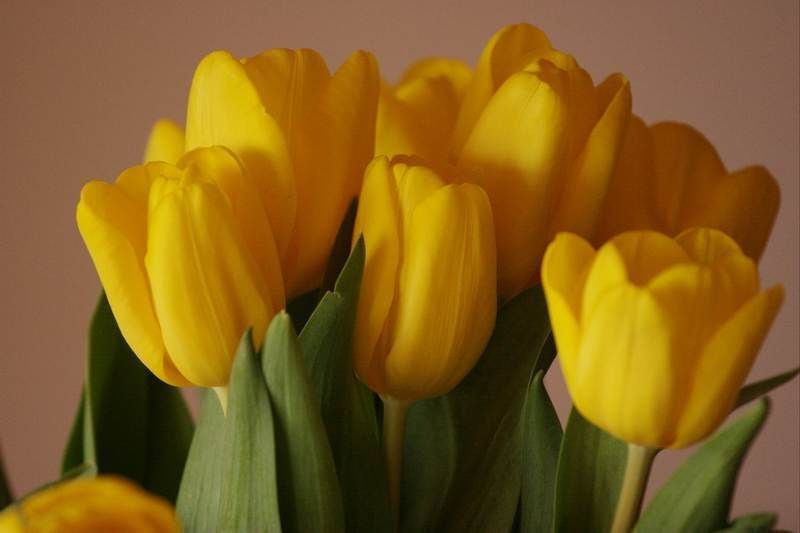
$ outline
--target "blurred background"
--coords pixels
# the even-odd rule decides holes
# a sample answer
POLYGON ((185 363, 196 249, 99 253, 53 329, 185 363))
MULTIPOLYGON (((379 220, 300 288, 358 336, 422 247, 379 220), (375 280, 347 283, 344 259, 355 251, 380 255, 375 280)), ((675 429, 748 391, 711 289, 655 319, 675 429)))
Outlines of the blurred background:
MULTIPOLYGON (((787 290, 784 306, 749 379, 762 378, 798 365, 798 235, 799 25, 798 0, 746 1, 624 1, 610 2, 415 0, 385 2, 378 0, 255 0, 178 2, 142 0, 136 2, 3 0, 0 4, 0 154, 0 446, 16 495, 57 477, 61 451, 76 407, 82 378, 86 327, 99 290, 98 280, 75 227, 74 210, 81 185, 89 178, 114 179, 121 169, 139 162, 151 123, 160 116, 183 120, 186 95, 195 64, 207 51, 223 48, 243 56, 274 47, 310 47, 321 51, 333 69, 356 47, 377 53, 384 77, 395 81, 405 65, 419 56, 442 55, 460 58, 474 64, 487 38, 504 24, 526 21, 544 28, 556 47, 574 54, 597 81, 614 70, 626 73, 632 84, 635 111, 649 122, 668 119, 692 123, 710 138, 730 170, 755 162, 766 165, 782 185, 783 201, 773 235, 760 266, 764 285, 782 281, 787 290)), ((734 514, 766 510, 780 512, 780 528, 800 529, 799 414, 798 379, 774 393, 772 414, 746 461, 735 502, 734 514)), ((651 487, 656 486, 687 453, 661 453, 651 487)), ((562 415, 569 406, 558 369, 548 377, 562 415)))

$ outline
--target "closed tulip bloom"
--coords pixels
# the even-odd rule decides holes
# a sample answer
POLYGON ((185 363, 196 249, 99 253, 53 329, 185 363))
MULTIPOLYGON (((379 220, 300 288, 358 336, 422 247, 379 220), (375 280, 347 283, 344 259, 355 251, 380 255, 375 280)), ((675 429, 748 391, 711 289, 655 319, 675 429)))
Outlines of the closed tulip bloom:
POLYGON ((662 122, 648 127, 638 117, 634 117, 627 133, 620 162, 612 178, 599 226, 598 243, 626 230, 653 229, 673 236, 688 228, 701 226, 717 228, 734 238, 748 256, 756 260, 761 257, 772 229, 780 203, 780 192, 776 181, 766 169, 760 166, 751 166, 732 172, 727 170, 713 146, 700 132, 685 124, 662 122))
POLYGON ((147 141, 143 162, 155 162, 160 161, 175 165, 184 153, 185 147, 184 131, 179 125, 172 121, 167 119, 161 119, 154 124, 147 141))
POLYGON ((123 478, 111 476, 101 476, 96 478, 83 478, 61 483, 40 491, 9 507, 0 513, 0 530, 4 533, 88 533, 105 532, 126 533, 177 533, 181 531, 175 512, 167 502, 159 497, 149 494, 123 478))
POLYGON ((419 163, 390 161, 380 156, 370 164, 365 174, 354 235, 363 235, 366 248, 366 262, 359 299, 355 332, 355 367, 359 377, 381 396, 407 402, 441 395, 452 389, 475 364, 487 343, 494 325, 496 312, 496 283, 495 246, 490 205, 484 192, 478 186, 448 184, 432 170, 419 163))
POLYGON ((761 291, 756 265, 730 237, 715 229, 692 229, 673 239, 661 233, 646 231, 621 233, 596 251, 584 239, 570 233, 560 233, 548 248, 542 267, 542 279, 563 373, 576 408, 591 422, 622 440, 650 448, 681 448, 707 437, 728 415, 783 299, 783 288, 779 285, 761 291))
POLYGON ((283 268, 288 295, 293 296, 315 288, 320 284, 338 228, 349 205, 360 189, 363 171, 373 154, 379 75, 375 59, 366 52, 355 52, 334 74, 330 74, 322 57, 314 51, 275 49, 240 61, 226 52, 214 52, 205 57, 196 68, 189 96, 186 126, 186 149, 215 145, 229 147, 241 160, 269 219, 283 268))
POLYGON ((218 387, 226 386, 235 349, 243 333, 252 326, 255 343, 260 343, 272 315, 284 306, 284 294, 278 256, 266 214, 238 159, 229 150, 217 146, 186 153, 175 166, 164 163, 150 163, 125 170, 113 184, 97 181, 85 184, 77 210, 77 222, 123 336, 142 362, 158 377, 172 385, 218 387))

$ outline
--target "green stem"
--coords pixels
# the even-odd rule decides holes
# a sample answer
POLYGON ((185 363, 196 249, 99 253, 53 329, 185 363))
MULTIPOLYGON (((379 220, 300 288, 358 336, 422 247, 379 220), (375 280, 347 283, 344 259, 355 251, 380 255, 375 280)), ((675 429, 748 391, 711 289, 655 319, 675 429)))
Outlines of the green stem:
POLYGON ((393 530, 396 531, 399 524, 399 512, 400 486, 402 471, 403 447, 406 422, 406 417, 410 402, 402 401, 387 396, 382 398, 384 407, 383 414, 383 443, 387 472, 389 494, 393 524, 393 530))
POLYGON ((644 494, 654 458, 658 450, 629 443, 624 478, 617 505, 611 530, 612 533, 630 533, 639 515, 644 494))

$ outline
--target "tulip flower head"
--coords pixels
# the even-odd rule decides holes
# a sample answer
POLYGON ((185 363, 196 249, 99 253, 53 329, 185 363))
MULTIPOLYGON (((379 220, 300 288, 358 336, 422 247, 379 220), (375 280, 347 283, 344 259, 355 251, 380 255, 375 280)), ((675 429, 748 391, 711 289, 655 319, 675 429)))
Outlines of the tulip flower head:
POLYGON ((284 295, 278 256, 267 216, 238 159, 229 150, 215 146, 186 153, 175 166, 164 163, 149 163, 128 169, 112 184, 96 181, 85 184, 77 210, 78 227, 94 263, 121 332, 136 355, 160 379, 176 386, 226 387, 236 347, 246 329, 252 327, 255 341, 259 343, 273 314, 284 307, 284 295))
POLYGON ((179 533, 181 529, 174 511, 167 502, 156 496, 147 493, 123 478, 111 476, 103 476, 95 478, 81 478, 61 483, 35 493, 22 501, 7 508, 0 515, 0 530, 4 533, 94 533, 104 531, 119 533, 179 533))
POLYGON ((442 395, 452 389, 476 363, 491 336, 496 314, 496 281, 495 246, 491 209, 486 195, 479 187, 469 184, 447 184, 430 168, 417 163, 394 161, 379 156, 367 167, 355 227, 355 237, 363 236, 366 249, 366 262, 359 298, 355 334, 355 368, 360 378, 379 394, 403 401, 410 401, 442 395))
POLYGON ((650 230, 620 234, 596 251, 584 239, 570 233, 560 233, 547 249, 542 268, 542 279, 562 369, 575 406, 590 421, 624 441, 653 448, 685 447, 708 436, 728 415, 764 338, 783 300, 783 290, 780 285, 761 291, 755 262, 744 255, 735 241, 716 229, 690 229, 674 239, 650 230))

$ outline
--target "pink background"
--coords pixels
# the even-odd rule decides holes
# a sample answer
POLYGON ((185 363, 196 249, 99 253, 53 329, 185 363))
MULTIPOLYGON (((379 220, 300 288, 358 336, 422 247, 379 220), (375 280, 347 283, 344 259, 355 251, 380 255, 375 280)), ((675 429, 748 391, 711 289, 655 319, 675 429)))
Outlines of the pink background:
MULTIPOLYGON (((222 47, 242 56, 273 47, 311 47, 320 50, 334 67, 355 47, 376 52, 388 79, 396 79, 405 64, 417 57, 434 54, 458 57, 473 63, 490 34, 508 22, 529 21, 544 29, 557 47, 573 53, 597 80, 614 71, 623 71, 632 82, 635 110, 648 121, 670 119, 691 122, 712 140, 730 169, 757 162, 766 165, 781 183, 784 200, 772 239, 760 266, 764 284, 785 283, 787 299, 750 378, 760 378, 798 365, 798 1, 641 2, 465 1, 288 0, 219 2, 3 1, 0 11, 0 245, 0 441, 13 485, 18 494, 54 478, 80 389, 87 322, 100 285, 75 228, 73 213, 81 184, 91 177, 113 179, 121 169, 139 161, 150 124, 160 116, 182 119, 188 85, 196 62, 208 51, 222 47)), ((780 511, 782 528, 799 528, 798 384, 797 380, 773 394, 774 412, 746 461, 735 503, 735 513, 766 510, 780 511)), ((664 452, 657 461, 654 485, 683 455, 664 452)), ((560 408, 567 406, 558 371, 549 378, 560 408)))

